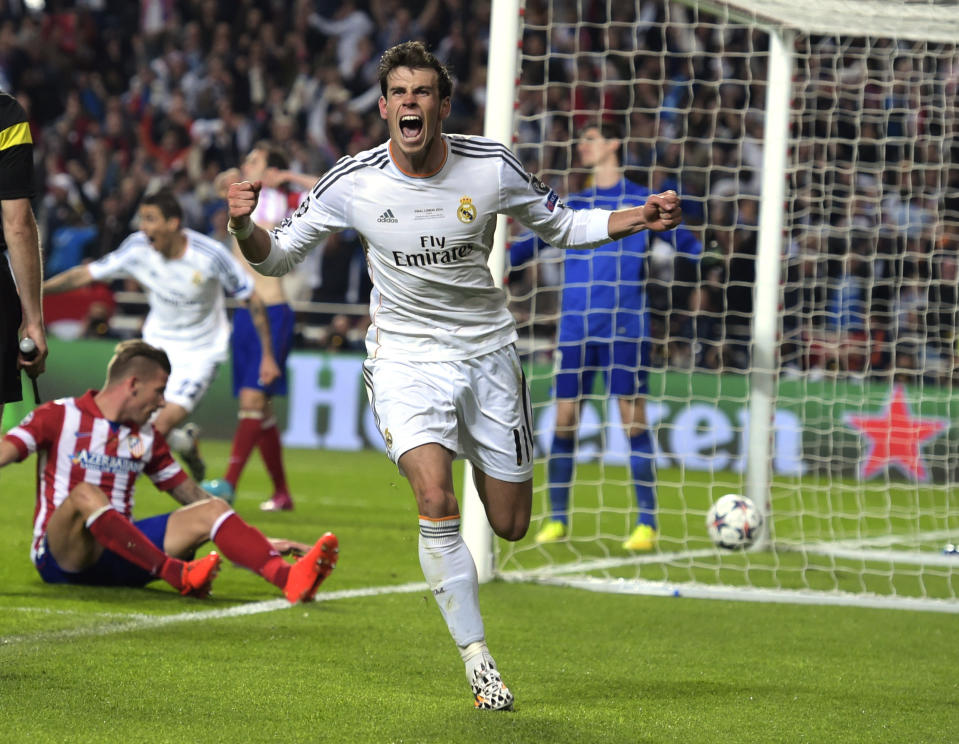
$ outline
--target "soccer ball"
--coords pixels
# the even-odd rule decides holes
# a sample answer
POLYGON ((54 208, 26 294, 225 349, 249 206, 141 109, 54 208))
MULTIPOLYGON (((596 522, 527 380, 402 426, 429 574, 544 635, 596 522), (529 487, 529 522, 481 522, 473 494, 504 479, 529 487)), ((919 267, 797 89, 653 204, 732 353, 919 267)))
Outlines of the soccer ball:
POLYGON ((717 547, 729 550, 745 549, 752 545, 760 535, 763 527, 763 516, 750 498, 737 494, 727 494, 720 497, 710 508, 706 517, 706 526, 710 537, 717 547))

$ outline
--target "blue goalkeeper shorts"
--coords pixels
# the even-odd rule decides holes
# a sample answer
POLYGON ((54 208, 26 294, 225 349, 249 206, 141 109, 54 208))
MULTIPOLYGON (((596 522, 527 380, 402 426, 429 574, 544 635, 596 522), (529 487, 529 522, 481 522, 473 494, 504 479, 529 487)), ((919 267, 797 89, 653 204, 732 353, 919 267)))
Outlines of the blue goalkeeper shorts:
POLYGON ((575 399, 592 392, 594 379, 597 372, 601 373, 609 394, 621 397, 630 397, 647 394, 651 346, 648 340, 619 340, 614 342, 561 344, 557 350, 558 359, 555 377, 555 394, 558 399, 575 399))
MULTIPOLYGON (((146 571, 109 550, 105 549, 95 564, 79 572, 68 572, 61 568, 50 551, 47 539, 45 536, 42 553, 35 560, 35 565, 42 579, 47 583, 74 584, 102 586, 142 587, 157 578, 146 571)), ((169 514, 164 514, 132 522, 151 542, 162 550, 166 531, 169 514)))

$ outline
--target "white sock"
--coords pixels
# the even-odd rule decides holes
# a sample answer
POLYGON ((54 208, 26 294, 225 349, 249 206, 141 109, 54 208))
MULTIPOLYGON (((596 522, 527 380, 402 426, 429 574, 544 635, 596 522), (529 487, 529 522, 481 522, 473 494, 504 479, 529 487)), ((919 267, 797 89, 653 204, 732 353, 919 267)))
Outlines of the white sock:
POLYGON ((464 647, 458 647, 463 660, 469 668, 472 661, 484 654, 489 656, 489 651, 485 641, 471 643, 464 647))
POLYGON ((465 665, 465 672, 467 680, 472 683, 475 670, 484 665, 488 669, 496 669, 496 665, 491 655, 485 642, 476 642, 470 644, 466 647, 460 647, 459 649, 465 665))
POLYGON ((457 517, 441 520, 420 519, 419 556, 423 573, 449 629, 451 636, 466 660, 465 648, 474 656, 485 648, 485 631, 479 607, 477 571, 472 557, 459 532, 461 518, 457 517), (476 650, 476 643, 482 644, 482 648, 476 650))

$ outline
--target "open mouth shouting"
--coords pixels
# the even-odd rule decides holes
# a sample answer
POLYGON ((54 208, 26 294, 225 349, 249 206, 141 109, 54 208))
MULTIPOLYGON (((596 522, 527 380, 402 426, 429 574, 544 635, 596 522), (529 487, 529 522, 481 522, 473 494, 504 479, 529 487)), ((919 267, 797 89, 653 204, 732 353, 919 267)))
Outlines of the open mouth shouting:
POLYGON ((421 139, 424 129, 424 122, 422 116, 415 114, 404 114, 399 117, 399 128, 404 144, 413 144, 421 139))

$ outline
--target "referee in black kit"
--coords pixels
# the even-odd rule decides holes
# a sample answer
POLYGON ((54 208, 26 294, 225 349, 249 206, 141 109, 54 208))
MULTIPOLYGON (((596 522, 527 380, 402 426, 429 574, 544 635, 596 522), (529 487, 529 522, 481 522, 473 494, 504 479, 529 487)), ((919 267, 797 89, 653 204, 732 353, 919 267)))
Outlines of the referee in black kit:
POLYGON ((0 90, 0 334, 0 421, 4 403, 22 401, 21 368, 33 379, 44 371, 47 347, 43 324, 41 295, 42 269, 38 230, 31 203, 34 193, 33 142, 25 110, 15 98, 0 90), (32 339, 35 350, 22 353, 20 339, 32 339))

